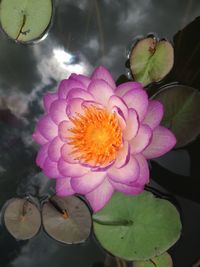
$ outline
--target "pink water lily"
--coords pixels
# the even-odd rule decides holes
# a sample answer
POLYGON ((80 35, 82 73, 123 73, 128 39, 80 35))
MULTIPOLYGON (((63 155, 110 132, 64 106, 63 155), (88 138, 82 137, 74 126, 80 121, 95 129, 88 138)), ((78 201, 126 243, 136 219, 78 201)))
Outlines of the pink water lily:
POLYGON ((129 82, 116 86, 114 81, 111 75, 106 68, 99 66, 93 73, 90 78, 82 75, 72 74, 68 79, 61 81, 57 92, 53 93, 48 93, 44 98, 45 113, 38 122, 33 138, 41 147, 36 159, 37 165, 41 167, 46 176, 56 178, 56 191, 58 195, 63 196, 71 195, 76 193, 85 195, 94 211, 98 211, 108 202, 114 191, 118 191, 128 194, 134 195, 143 191, 145 186, 149 181, 149 170, 147 160, 161 156, 173 148, 176 142, 174 135, 167 129, 159 125, 163 115, 163 107, 161 103, 155 100, 149 100, 146 92, 140 83, 134 82, 129 82))

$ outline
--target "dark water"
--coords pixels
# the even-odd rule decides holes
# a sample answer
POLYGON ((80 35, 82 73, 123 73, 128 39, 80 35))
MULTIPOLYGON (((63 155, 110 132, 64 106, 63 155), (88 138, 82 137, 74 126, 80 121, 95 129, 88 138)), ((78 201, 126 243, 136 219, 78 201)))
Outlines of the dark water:
MULTIPOLYGON (((58 0, 56 4, 56 9, 53 24, 46 39, 34 45, 21 45, 8 40, 4 34, 0 32, 0 203, 1 207, 11 197, 27 192, 42 196, 48 187, 49 182, 35 165, 34 161, 37 149, 31 138, 35 123, 42 112, 42 96, 48 91, 54 91, 59 80, 67 77, 72 72, 90 74, 95 66, 102 64, 109 68, 116 79, 126 72, 125 67, 126 56, 132 40, 137 36, 154 32, 160 37, 168 38, 172 40, 174 35, 200 14, 200 0, 164 0, 125 0, 121 1, 111 0, 78 0, 74 1, 66 0, 58 0)), ((157 186, 176 196, 182 211, 183 225, 183 233, 181 239, 171 250, 175 267, 192 267, 192 264, 200 258, 200 180, 199 155, 200 143, 198 139, 177 154, 171 155, 161 160, 171 171, 164 168, 156 162, 152 162, 152 176, 157 186)), ((17 242, 0 225, 0 267, 41 267, 45 266, 52 267, 94 267, 101 266, 106 254, 92 238, 82 245, 66 246, 53 241, 42 232, 32 240, 25 242, 17 242)), ((169 78, 170 82, 178 79, 184 83, 200 88, 199 69, 200 54, 198 52, 187 65, 185 69, 181 69, 184 63, 181 61, 176 64, 176 69, 169 78), (186 75, 193 69, 194 79, 186 75)), ((181 59, 193 52, 193 44, 200 46, 199 30, 200 24, 196 23, 193 28, 188 30, 187 41, 179 55, 181 59)), ((180 44, 185 39, 181 38, 180 44)))

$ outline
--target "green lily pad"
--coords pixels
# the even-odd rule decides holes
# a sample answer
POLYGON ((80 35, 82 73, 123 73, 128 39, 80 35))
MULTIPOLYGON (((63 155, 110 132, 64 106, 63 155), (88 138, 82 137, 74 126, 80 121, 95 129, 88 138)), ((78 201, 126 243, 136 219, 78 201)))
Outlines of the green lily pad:
POLYGON ((37 207, 27 199, 15 198, 9 201, 9 202, 5 204, 5 210, 3 215, 4 223, 9 233, 15 238, 19 240, 26 240, 31 238, 35 236, 38 232, 41 226, 41 218, 40 213, 37 207))
POLYGON ((152 258, 161 254, 167 250, 177 241, 180 236, 181 228, 181 223, 178 211, 169 201, 163 199, 159 199, 149 192, 144 192, 136 196, 126 196, 121 193, 115 193, 108 204, 100 211, 93 215, 94 227, 95 235, 102 246, 111 253, 116 256, 126 260, 144 260, 152 258))
POLYGON ((42 209, 42 213, 43 225, 45 230, 48 234, 50 236, 56 240, 68 244, 75 244, 84 242, 88 237, 90 233, 91 229, 91 216, 90 212, 88 208, 84 202, 78 198, 74 196, 65 197, 61 198, 62 197, 55 196, 49 201, 44 204, 42 209))
POLYGON ((41 37, 46 30, 50 23, 52 15, 52 0, 2 0, 0 3, 0 20, 2 28, 7 34, 11 38, 17 41, 24 42, 32 41, 41 37))
POLYGON ((162 125, 166 126, 166 127, 171 129, 174 134, 175 134, 177 139, 177 143, 176 147, 181 147, 189 143, 195 139, 200 133, 200 92, 194 88, 182 85, 169 85, 164 88, 157 94, 153 98, 158 100, 162 102, 164 106, 164 116, 162 121, 162 125))
POLYGON ((133 263, 133 267, 173 267, 173 264, 171 256, 170 256, 167 252, 157 257, 155 257, 149 260, 145 261, 141 261, 135 262, 133 263))
POLYGON ((135 80, 142 83, 145 86, 153 82, 157 82, 161 80, 169 73, 173 66, 174 58, 174 52, 173 47, 169 41, 163 40, 159 41, 154 37, 149 37, 138 41, 132 49, 130 56, 130 65, 131 71, 135 80))

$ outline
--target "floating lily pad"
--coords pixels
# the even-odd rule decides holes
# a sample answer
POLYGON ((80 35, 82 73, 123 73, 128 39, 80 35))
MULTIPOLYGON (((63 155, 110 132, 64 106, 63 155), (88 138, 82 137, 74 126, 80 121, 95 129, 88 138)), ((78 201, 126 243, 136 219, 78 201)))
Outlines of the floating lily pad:
POLYGON ((181 223, 178 211, 176 209, 169 201, 163 199, 159 199, 149 192, 144 192, 136 196, 126 196, 120 193, 115 193, 108 204, 99 212, 93 215, 94 229, 95 234, 101 245, 112 254, 126 260, 144 260, 152 258, 163 253, 171 247, 179 238, 181 230, 181 223))
POLYGON ((8 35, 11 38, 17 41, 24 42, 31 41, 40 38, 46 30, 50 23, 52 15, 52 0, 2 0, 0 3, 0 20, 2 28, 8 35))
POLYGON ((15 198, 9 201, 6 205, 4 213, 4 223, 9 233, 14 237, 19 240, 26 240, 31 238, 35 236, 38 232, 41 226, 41 218, 40 213, 37 207, 27 199, 15 198))
POLYGON ((130 65, 131 71, 135 80, 142 83, 145 86, 153 82, 157 82, 161 80, 169 73, 173 66, 174 58, 174 52, 173 47, 169 41, 163 40, 159 41, 154 37, 149 37, 138 41, 132 49, 130 56, 130 65))
POLYGON ((155 257, 149 260, 145 261, 141 261, 135 262, 133 263, 133 267, 173 267, 173 263, 171 257, 168 253, 165 253, 157 257, 155 257))
POLYGON ((45 230, 50 236, 58 241, 68 244, 72 244, 84 242, 88 237, 90 233, 91 227, 91 216, 90 212, 88 208, 84 202, 78 198, 74 196, 65 197, 61 198, 56 196, 49 201, 44 204, 42 210, 43 225, 45 230))
POLYGON ((167 86, 157 94, 153 97, 162 102, 164 106, 164 111, 165 109, 164 116, 162 122, 163 125, 171 129, 174 134, 175 134, 177 139, 177 143, 176 147, 181 147, 189 143, 195 139, 200 133, 200 92, 194 88, 182 85, 171 85, 167 86))

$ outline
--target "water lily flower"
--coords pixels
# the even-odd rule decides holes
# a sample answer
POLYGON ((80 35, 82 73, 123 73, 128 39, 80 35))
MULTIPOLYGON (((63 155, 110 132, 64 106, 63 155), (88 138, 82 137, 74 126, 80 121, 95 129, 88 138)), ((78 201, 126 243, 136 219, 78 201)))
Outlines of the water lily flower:
POLYGON ((57 92, 49 93, 44 96, 44 100, 45 114, 39 119, 33 137, 36 142, 41 145, 41 147, 36 159, 37 165, 41 167, 46 176, 56 178, 56 191, 58 195, 63 196, 72 195, 76 193, 84 195, 95 212, 103 208, 110 198, 115 190, 128 194, 134 195, 143 191, 145 186, 149 181, 149 170, 147 160, 161 156, 173 148, 176 142, 175 136, 167 129, 159 125, 163 115, 163 107, 161 103, 155 100, 149 100, 146 92, 140 83, 134 82, 127 82, 117 86, 108 70, 102 66, 96 68, 90 78, 82 75, 71 74, 68 79, 61 81, 57 92))

